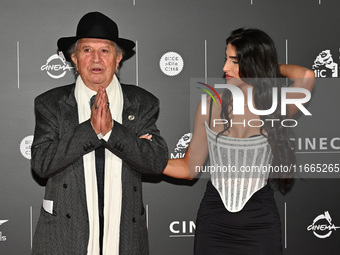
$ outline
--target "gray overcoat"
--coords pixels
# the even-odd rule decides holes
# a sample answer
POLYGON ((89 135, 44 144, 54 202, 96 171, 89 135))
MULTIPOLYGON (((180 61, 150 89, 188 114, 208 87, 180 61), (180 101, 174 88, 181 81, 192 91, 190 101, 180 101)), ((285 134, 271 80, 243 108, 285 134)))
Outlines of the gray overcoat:
POLYGON ((48 213, 42 208, 34 236, 32 254, 37 255, 86 255, 89 235, 89 225, 86 200, 83 159, 83 155, 90 152, 103 145, 113 153, 122 159, 122 205, 120 235, 120 255, 141 255, 148 254, 148 241, 146 225, 146 216, 142 198, 142 174, 161 174, 167 163, 168 153, 166 144, 155 124, 159 110, 159 100, 148 92, 139 87, 131 85, 122 85, 124 101, 122 124, 115 122, 111 135, 108 142, 98 139, 89 120, 79 124, 77 106, 74 94, 75 83, 50 90, 42 94, 35 99, 35 108, 36 124, 32 149, 32 158, 31 163, 33 171, 41 178, 47 178, 44 198, 53 201, 53 214, 48 213), (147 133, 152 134, 152 141, 145 139, 140 139, 139 136, 147 133))

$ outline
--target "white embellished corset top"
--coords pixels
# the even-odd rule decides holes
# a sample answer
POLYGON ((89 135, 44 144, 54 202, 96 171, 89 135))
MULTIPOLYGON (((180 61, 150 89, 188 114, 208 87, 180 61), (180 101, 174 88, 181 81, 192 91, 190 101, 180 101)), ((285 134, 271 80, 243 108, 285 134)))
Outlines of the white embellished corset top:
POLYGON ((272 157, 271 149, 266 137, 261 135, 248 138, 235 138, 221 135, 216 139, 217 133, 211 130, 205 122, 208 143, 210 162, 208 167, 211 175, 211 180, 213 185, 219 193, 226 209, 231 212, 237 212, 241 210, 254 193, 262 188, 267 184, 272 157))

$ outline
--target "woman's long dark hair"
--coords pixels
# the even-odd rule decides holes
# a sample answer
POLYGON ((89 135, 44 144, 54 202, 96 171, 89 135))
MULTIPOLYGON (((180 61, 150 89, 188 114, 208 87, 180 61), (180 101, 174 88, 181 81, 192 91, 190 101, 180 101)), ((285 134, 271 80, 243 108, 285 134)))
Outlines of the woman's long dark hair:
MULTIPOLYGON (((239 76, 244 82, 253 86, 253 93, 255 108, 258 110, 266 110, 271 108, 272 104, 272 88, 277 86, 278 92, 278 105, 275 111, 269 115, 260 117, 264 124, 260 130, 261 134, 266 136, 271 147, 273 157, 272 166, 291 166, 295 165, 296 161, 294 150, 294 145, 289 136, 287 128, 281 126, 281 121, 285 119, 281 114, 281 102, 280 104, 282 81, 280 84, 280 73, 276 49, 273 40, 263 31, 256 29, 245 29, 241 28, 233 31, 225 42, 235 47, 237 55, 239 67, 239 76), (279 121, 272 122, 265 121, 265 118, 272 119, 278 119, 279 121)), ((227 124, 224 126, 224 130, 219 133, 219 135, 229 130, 230 126, 230 115, 232 111, 232 97, 228 90, 223 94, 221 118, 228 120, 227 124)), ((279 189, 284 192, 292 180, 291 173, 284 173, 282 170, 279 175, 275 179, 279 185, 279 189)))

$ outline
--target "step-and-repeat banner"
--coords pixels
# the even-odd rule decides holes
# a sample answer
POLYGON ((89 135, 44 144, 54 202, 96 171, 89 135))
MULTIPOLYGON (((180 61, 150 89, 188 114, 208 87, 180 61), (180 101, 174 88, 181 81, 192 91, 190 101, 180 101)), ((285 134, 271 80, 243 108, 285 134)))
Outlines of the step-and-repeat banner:
MULTIPOLYGON (((317 79, 312 98, 306 107, 312 116, 301 114, 296 118, 295 137, 298 164, 294 170, 298 176, 291 191, 285 195, 275 192, 282 223, 282 241, 284 254, 295 255, 340 254, 340 179, 339 167, 340 139, 340 84, 339 75, 340 37, 339 16, 340 4, 339 0, 197 0, 193 1, 123 0, 75 1, 11 0, 0 3, 0 42, 1 48, 0 75, 1 79, 0 94, 1 141, 0 160, 0 255, 29 254, 43 198, 45 180, 38 179, 32 172, 30 166, 30 149, 35 125, 33 103, 35 97, 45 91, 74 81, 74 69, 70 63, 62 61, 57 54, 56 41, 61 37, 74 35, 79 20, 86 12, 99 11, 110 17, 118 23, 121 37, 136 41, 136 54, 123 63, 119 74, 122 83, 134 84, 150 91, 160 99, 160 114, 157 124, 169 146, 169 158, 178 158, 183 156, 190 140, 190 80, 197 77, 204 82, 212 78, 222 78, 225 53, 225 40, 231 31, 240 27, 261 29, 268 33, 276 43, 280 62, 302 65, 314 70, 317 79)), ((202 178, 191 181, 173 179, 165 176, 145 176, 143 184, 151 255, 192 254, 196 215, 208 178, 202 178)))

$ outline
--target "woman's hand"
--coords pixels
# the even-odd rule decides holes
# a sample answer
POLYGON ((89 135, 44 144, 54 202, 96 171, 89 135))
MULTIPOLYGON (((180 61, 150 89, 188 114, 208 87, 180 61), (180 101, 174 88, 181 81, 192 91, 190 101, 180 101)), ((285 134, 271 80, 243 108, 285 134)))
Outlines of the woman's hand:
POLYGON ((152 141, 152 135, 148 134, 143 134, 145 135, 142 135, 138 138, 143 139, 147 139, 151 141, 152 141))
MULTIPOLYGON (((293 82, 290 87, 294 87, 306 89, 311 92, 314 86, 315 82, 315 75, 313 71, 307 68, 301 66, 295 65, 285 64, 281 64, 279 65, 280 69, 280 73, 284 76, 288 78, 293 82)), ((288 116, 291 117, 299 110, 295 105, 291 104, 287 106, 288 114, 288 116)), ((301 93, 288 93, 286 98, 293 99, 298 99, 302 98, 303 94, 301 93)))

